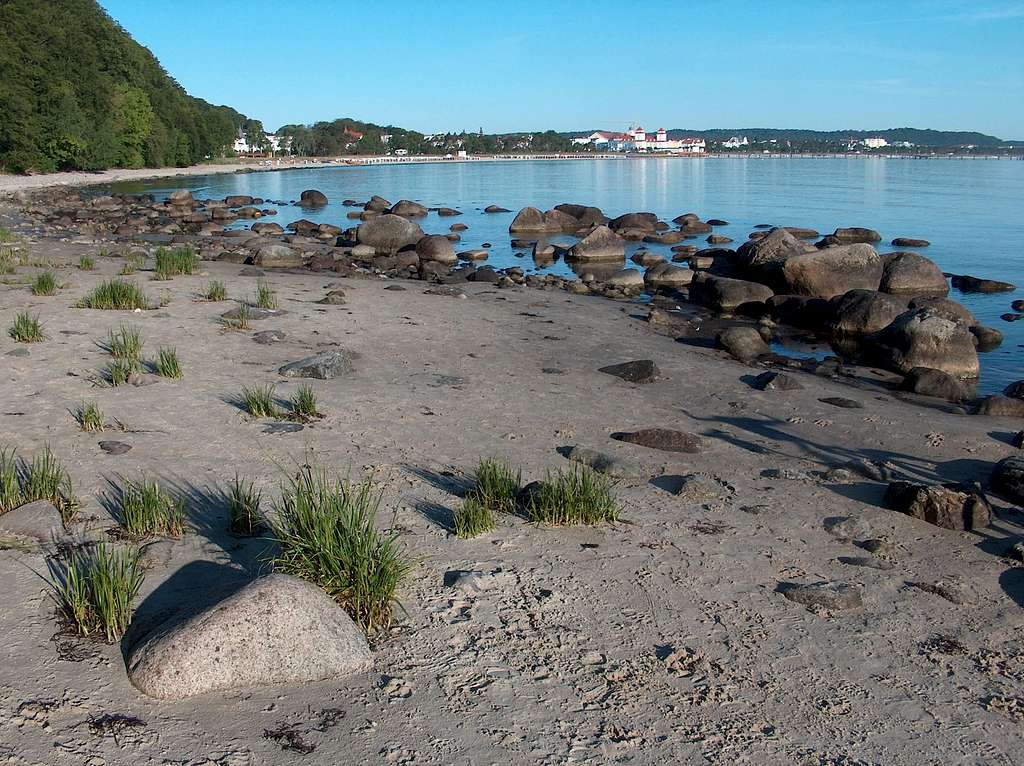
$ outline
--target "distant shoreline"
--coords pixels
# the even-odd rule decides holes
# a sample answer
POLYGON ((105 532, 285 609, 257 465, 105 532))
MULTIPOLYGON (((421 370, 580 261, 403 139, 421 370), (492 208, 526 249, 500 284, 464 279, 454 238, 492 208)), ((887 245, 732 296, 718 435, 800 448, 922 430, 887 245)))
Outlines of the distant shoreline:
POLYGON ((733 159, 851 159, 1021 161, 1022 157, 1002 155, 955 155, 949 156, 885 154, 795 153, 731 152, 696 155, 559 153, 545 154, 484 155, 464 157, 444 157, 431 155, 398 157, 377 155, 324 158, 288 158, 277 160, 245 160, 195 165, 182 168, 113 169, 101 171, 74 171, 35 175, 0 175, 0 196, 26 191, 65 186, 100 186, 123 182, 235 173, 271 172, 332 167, 361 167, 373 165, 538 161, 620 161, 661 159, 684 160, 733 159))

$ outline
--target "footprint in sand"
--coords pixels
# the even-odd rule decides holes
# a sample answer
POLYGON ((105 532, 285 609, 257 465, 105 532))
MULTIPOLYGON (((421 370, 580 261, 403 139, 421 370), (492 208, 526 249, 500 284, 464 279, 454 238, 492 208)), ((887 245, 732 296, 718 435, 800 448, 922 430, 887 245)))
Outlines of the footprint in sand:
POLYGON ((834 423, 834 421, 827 419, 818 419, 814 421, 815 425, 823 428, 832 426, 834 423))
POLYGON ((787 422, 793 424, 801 424, 805 422, 804 418, 797 416, 795 416, 788 419, 787 422))
POLYGON ((944 434, 936 432, 926 434, 925 438, 929 446, 934 447, 941 446, 944 442, 944 434))

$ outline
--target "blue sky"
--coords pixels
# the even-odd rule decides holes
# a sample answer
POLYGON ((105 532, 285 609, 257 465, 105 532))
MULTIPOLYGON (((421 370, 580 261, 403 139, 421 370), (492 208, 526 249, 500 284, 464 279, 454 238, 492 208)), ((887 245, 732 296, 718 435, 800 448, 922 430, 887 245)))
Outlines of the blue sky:
POLYGON ((634 121, 650 128, 768 127, 826 129, 870 129, 907 126, 953 130, 978 130, 1008 139, 1024 140, 1024 2, 944 0, 877 1, 735 0, 731 2, 514 0, 345 2, 341 0, 174 0, 99 0, 113 18, 158 56, 166 69, 194 95, 233 106, 273 129, 285 123, 349 117, 431 132, 483 129, 487 132, 545 129, 622 128, 634 121), (632 7, 659 9, 650 15, 631 13, 632 7))

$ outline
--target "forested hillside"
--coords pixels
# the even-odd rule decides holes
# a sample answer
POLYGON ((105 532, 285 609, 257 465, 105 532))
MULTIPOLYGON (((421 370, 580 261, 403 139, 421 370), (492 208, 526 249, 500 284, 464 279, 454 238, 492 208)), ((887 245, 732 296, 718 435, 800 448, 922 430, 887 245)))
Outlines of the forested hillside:
POLYGON ((92 0, 0 0, 0 169, 13 172, 126 167, 186 165, 225 153, 245 117, 231 108, 213 105, 192 97, 166 73, 149 50, 137 43, 92 0))

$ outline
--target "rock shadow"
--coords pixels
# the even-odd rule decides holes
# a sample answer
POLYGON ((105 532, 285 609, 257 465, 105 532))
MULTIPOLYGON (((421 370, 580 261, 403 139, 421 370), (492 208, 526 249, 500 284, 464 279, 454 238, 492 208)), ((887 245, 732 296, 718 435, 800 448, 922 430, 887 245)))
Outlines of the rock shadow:
POLYGON ((471 478, 463 474, 448 470, 436 470, 419 466, 407 465, 403 467, 418 478, 426 482, 435 488, 460 497, 464 497, 474 489, 474 483, 471 478))
POLYGON ((450 534, 454 534, 455 530, 454 517, 454 511, 451 509, 439 503, 423 499, 419 499, 413 504, 414 510, 425 518, 430 522, 450 534))

